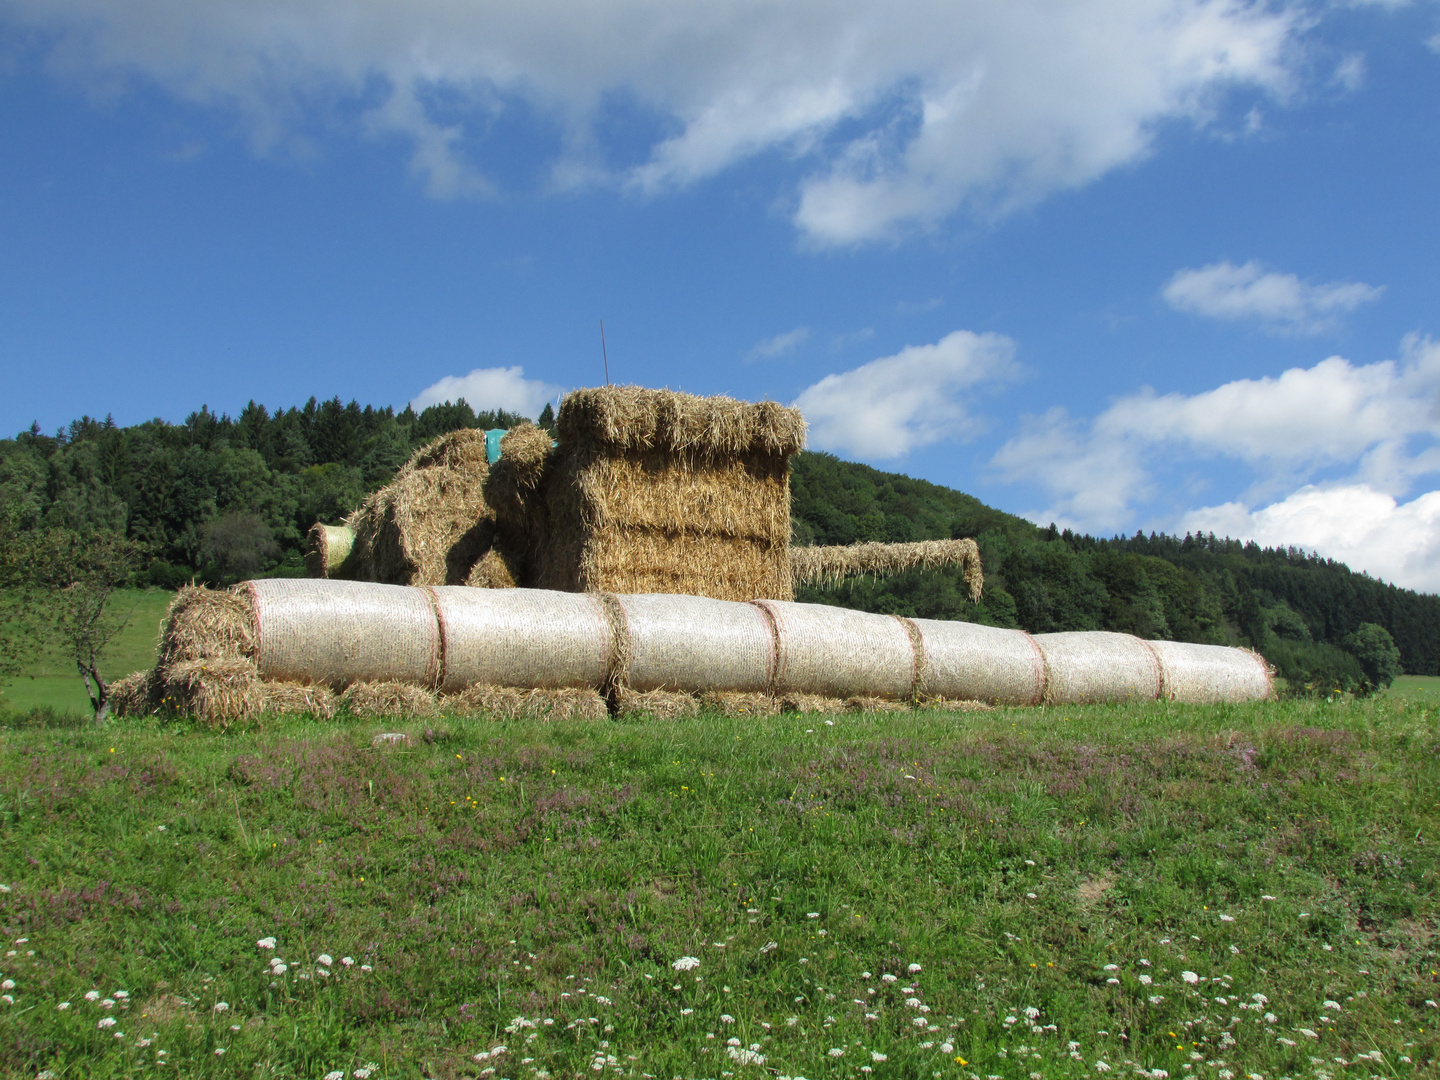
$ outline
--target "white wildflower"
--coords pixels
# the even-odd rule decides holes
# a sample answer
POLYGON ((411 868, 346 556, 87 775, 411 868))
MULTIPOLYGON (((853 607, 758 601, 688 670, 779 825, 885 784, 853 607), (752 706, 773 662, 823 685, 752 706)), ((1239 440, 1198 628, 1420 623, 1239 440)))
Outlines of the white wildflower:
POLYGON ((71 1003, 67 1001, 66 1002, 62 1002, 57 1005, 57 1009, 62 1011, 67 1010, 71 1007, 71 1003))
POLYGON ((344 1080, 344 1074, 343 1070, 333 1070, 326 1074, 323 1080, 344 1080))
POLYGON ((1148 999, 1151 1004, 1158 1005, 1166 999, 1161 995, 1150 995, 1148 999))
POLYGON ((1094 1064, 1094 1070, 1101 1073, 1110 1071, 1111 1067, 1109 1064, 1102 1060, 1097 1060, 1094 1064))
POLYGON ((1223 922, 1234 922, 1235 918, 1232 916, 1224 914, 1220 914, 1219 919, 1223 922))
POLYGON ((922 965, 915 963, 910 963, 907 968, 907 972, 912 975, 919 973, 923 970, 922 965))
POLYGON ((1299 1033, 1309 1038, 1315 1039, 1319 1037, 1314 1030, 1307 1028, 1298 1028, 1299 1033))
POLYGON ((230 1007, 228 1003, 223 1001, 219 1001, 214 1005, 213 1010, 216 1013, 222 1013, 228 1011, 230 1007))
POLYGON ((353 958, 348 956, 343 956, 340 961, 341 965, 347 968, 352 967, 355 962, 353 958))
POLYGON ((898 981, 898 977, 889 973, 884 973, 881 977, 882 981, 888 983, 894 983, 898 981))
POLYGON ((688 971, 698 967, 701 963, 700 959, 692 956, 683 956, 672 963, 672 969, 679 971, 688 971))
POLYGON ((1119 970, 1117 965, 1112 963, 1104 966, 1103 970, 1113 972, 1119 970))
POLYGON ((334 963, 333 959, 328 953, 322 953, 317 958, 317 964, 324 967, 333 967, 334 963))
POLYGON ((832 1048, 827 1051, 829 1057, 836 1058, 841 1058, 844 1054, 844 1050, 841 1048, 832 1048))
POLYGON ((872 1051, 871 1054, 872 1061, 876 1062, 880 1062, 888 1060, 888 1056, 880 1051, 872 1051))
POLYGON ((276 938, 272 936, 268 936, 257 940, 256 944, 259 949, 272 950, 276 947, 276 938))
POLYGON ((272 964, 272 973, 275 975, 284 975, 288 970, 288 965, 282 962, 272 964))
POLYGON ((115 1026, 117 1022, 115 1018, 106 1016, 100 1019, 97 1024, 97 1028, 103 1029, 115 1026))
POLYGON ((721 1014, 720 1018, 720 1022, 724 1024, 731 1024, 735 1023, 735 1018, 728 1014, 721 1014))
POLYGON ((1181 972, 1181 977, 1184 982, 1193 985, 1199 983, 1199 978, 1197 974, 1191 971, 1186 970, 1181 972))
POLYGON ((92 1002, 98 1001, 101 996, 100 991, 91 989, 91 990, 86 992, 84 996, 85 1000, 92 1002))
POLYGON ((12 979, 7 978, 0 982, 0 989, 9 990, 14 989, 16 984, 12 979))
POLYGON ((1150 975, 1141 973, 1137 978, 1140 983, 1147 986, 1152 984, 1153 980, 1150 975))

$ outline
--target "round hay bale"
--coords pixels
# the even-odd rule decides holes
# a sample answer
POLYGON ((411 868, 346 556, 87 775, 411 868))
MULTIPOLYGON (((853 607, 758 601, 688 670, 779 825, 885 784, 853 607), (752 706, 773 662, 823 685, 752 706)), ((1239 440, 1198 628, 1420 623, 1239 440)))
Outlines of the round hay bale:
POLYGON ((317 522, 309 531, 304 554, 304 562, 307 576, 312 578, 353 577, 347 562, 353 552, 355 537, 353 530, 347 525, 332 526, 317 522))
POLYGON ((434 585, 463 582, 474 562, 488 545, 493 517, 482 493, 489 468, 483 431, 464 429, 442 436, 418 450, 398 472, 392 482, 370 496, 345 524, 354 531, 353 567, 356 576, 383 583, 406 585, 434 585))
POLYGON ((924 657, 923 688, 926 694, 941 698, 981 700, 1008 705, 1036 705, 1044 699, 1046 680, 1045 658, 1032 637, 1023 631, 1002 629, 973 623, 915 619, 912 623, 920 634, 924 657))
POLYGON ((909 629, 901 619, 826 606, 758 599, 752 603, 769 614, 773 620, 777 658, 772 683, 777 693, 793 690, 833 697, 865 696, 907 698, 920 678, 923 657, 916 654, 909 629))
POLYGON ((1048 676, 1045 701, 1051 705, 1157 700, 1163 692, 1162 667, 1154 649, 1146 642, 1132 635, 1097 631, 1036 634, 1034 638, 1045 659, 1048 676))
POLYGON ((624 614, 629 639, 628 667, 619 680, 636 692, 660 689, 695 691, 762 693, 769 687, 774 666, 774 637, 768 617, 755 606, 695 596, 667 594, 616 595, 615 599, 624 614))
POLYGON ((605 683, 615 649, 611 626, 600 599, 593 595, 522 589, 476 589, 464 587, 439 587, 431 590, 444 636, 445 670, 443 688, 454 692, 476 684, 551 689, 571 687, 596 689, 605 683))
POLYGON ((1163 674, 1163 697, 1180 702, 1203 704, 1239 702, 1264 699, 1273 696, 1273 673, 1264 658, 1248 650, 1222 646, 1151 640, 1149 645, 1159 659, 1163 674))
POLYGON ((441 642, 434 610, 427 590, 358 582, 297 579, 266 579, 246 583, 258 626, 258 666, 265 679, 330 685, 338 690, 352 682, 402 682, 425 686, 435 685, 441 673, 441 642))

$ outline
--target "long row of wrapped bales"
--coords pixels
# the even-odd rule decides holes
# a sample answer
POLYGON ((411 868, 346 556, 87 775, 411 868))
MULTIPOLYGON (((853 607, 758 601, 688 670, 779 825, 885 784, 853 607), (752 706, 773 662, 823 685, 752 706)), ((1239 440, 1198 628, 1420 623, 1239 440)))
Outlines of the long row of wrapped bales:
POLYGON ((671 696, 734 695, 772 701, 789 697, 887 702, 966 701, 1005 706, 1129 701, 1236 702, 1269 697, 1272 680, 1263 658, 1243 649, 1162 641, 1104 632, 1039 634, 959 622, 901 618, 833 607, 765 599, 741 603, 689 595, 582 593, 549 590, 390 586, 376 583, 273 579, 245 583, 226 594, 193 590, 176 602, 156 670, 121 694, 120 712, 168 706, 222 722, 263 712, 277 687, 292 698, 305 692, 347 695, 363 709, 364 695, 389 694, 398 712, 423 709, 422 694, 472 699, 501 690, 560 695, 617 708, 648 694, 656 707, 671 696))

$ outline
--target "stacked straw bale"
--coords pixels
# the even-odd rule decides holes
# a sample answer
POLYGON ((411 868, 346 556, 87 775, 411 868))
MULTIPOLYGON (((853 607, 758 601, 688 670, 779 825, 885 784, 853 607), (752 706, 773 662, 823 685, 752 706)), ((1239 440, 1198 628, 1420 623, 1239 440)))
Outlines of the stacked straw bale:
POLYGON ((486 504, 483 489, 489 470, 484 431, 464 429, 449 433, 420 448, 385 487, 371 495, 345 522, 353 534, 353 551, 339 564, 328 546, 338 542, 334 535, 312 531, 313 559, 306 565, 328 570, 329 575, 400 585, 457 584, 464 582, 476 564, 492 546, 495 532, 494 514, 486 504), (328 545, 322 556, 320 544, 328 545))
POLYGON ((790 521, 789 458, 803 447, 805 424, 798 411, 772 402, 756 403, 632 387, 605 387, 577 391, 564 398, 557 420, 560 448, 544 486, 548 525, 536 564, 533 585, 556 590, 683 594, 742 601, 760 597, 787 599, 793 596, 789 560, 790 521))
POLYGON ((912 569, 936 569, 948 566, 960 566, 971 601, 979 603, 983 589, 983 574, 978 546, 974 540, 966 538, 889 544, 866 542, 849 545, 793 547, 789 549, 793 586, 833 584, 850 577, 895 575, 912 569))
POLYGON ((349 562, 354 552, 355 533, 348 525, 333 526, 317 522, 309 531, 303 558, 307 576, 314 578, 348 578, 357 576, 357 568, 349 562))
POLYGON ((1165 699, 1196 702, 1247 701, 1271 695, 1271 674, 1263 659, 1245 649, 1158 642, 1105 632, 1032 635, 972 624, 909 619, 770 599, 739 603, 694 596, 597 594, 434 586, 414 588, 354 582, 273 579, 248 583, 229 594, 190 589, 176 599, 162 640, 161 661, 146 686, 138 679, 119 696, 225 723, 281 708, 303 708, 322 716, 334 711, 336 693, 352 714, 425 716, 438 711, 477 711, 499 716, 590 716, 603 695, 611 711, 673 717, 694 714, 702 704, 760 715, 779 711, 890 710, 912 706, 967 710, 982 704, 1030 705, 1165 699))

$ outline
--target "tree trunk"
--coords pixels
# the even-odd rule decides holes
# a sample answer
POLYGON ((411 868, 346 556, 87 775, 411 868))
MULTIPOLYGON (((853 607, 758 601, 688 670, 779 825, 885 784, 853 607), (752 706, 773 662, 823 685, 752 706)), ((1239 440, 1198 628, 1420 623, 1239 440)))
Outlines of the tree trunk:
POLYGON ((77 659, 77 668, 85 684, 91 703, 95 722, 100 723, 107 719, 109 710, 109 699, 108 686, 99 674, 94 663, 86 664, 77 659))

